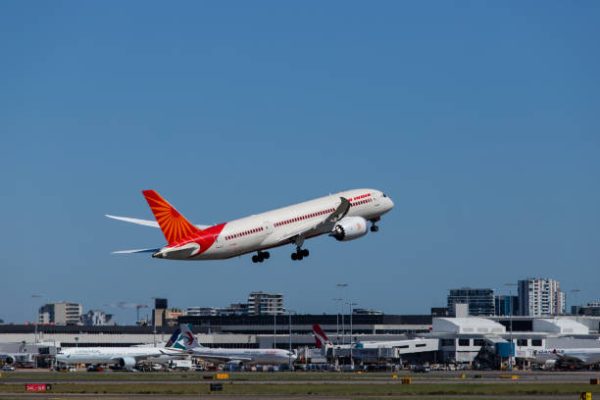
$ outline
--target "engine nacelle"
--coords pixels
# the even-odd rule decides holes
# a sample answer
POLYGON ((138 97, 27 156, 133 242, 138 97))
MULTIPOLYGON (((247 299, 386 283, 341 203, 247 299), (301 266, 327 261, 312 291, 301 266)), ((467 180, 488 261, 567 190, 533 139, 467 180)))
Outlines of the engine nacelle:
POLYGON ((336 224, 332 231, 331 235, 339 241, 347 241, 356 239, 361 237, 365 235, 368 231, 367 224, 367 220, 361 217, 345 217, 336 224))
POLYGON ((2 355, 4 356, 0 356, 0 360, 4 361, 5 364, 10 365, 15 363, 15 357, 10 355, 2 355))
POLYGON ((123 369, 129 370, 133 370, 135 367, 137 363, 134 357, 124 357, 118 359, 118 366, 123 369))

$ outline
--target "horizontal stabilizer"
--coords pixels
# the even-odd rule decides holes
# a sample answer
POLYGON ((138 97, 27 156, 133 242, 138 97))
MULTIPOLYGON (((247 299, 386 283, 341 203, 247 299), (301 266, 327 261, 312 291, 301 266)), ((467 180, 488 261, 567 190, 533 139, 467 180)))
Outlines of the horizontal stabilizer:
POLYGON ((159 248, 151 248, 147 249, 139 249, 125 250, 115 251, 111 253, 113 254, 127 254, 146 253, 153 253, 157 252, 161 249, 159 248))
POLYGON ((115 216, 107 214, 105 216, 109 218, 125 222, 146 226, 157 228, 159 228, 159 226, 158 222, 154 221, 128 217, 116 216, 115 216))
MULTIPOLYGON (((157 221, 149 220, 142 219, 129 217, 117 216, 106 214, 105 216, 111 219, 117 220, 134 224, 151 227, 156 228, 160 227, 157 221)), ((203 230, 209 228, 211 225, 194 225, 199 229, 203 230)))

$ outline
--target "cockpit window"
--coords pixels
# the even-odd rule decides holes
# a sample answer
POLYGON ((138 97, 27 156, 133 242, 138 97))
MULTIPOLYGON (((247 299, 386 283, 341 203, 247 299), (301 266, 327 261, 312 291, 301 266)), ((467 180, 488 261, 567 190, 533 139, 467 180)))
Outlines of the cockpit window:
POLYGON ((388 197, 386 194, 386 193, 381 194, 384 196, 382 197, 388 197))

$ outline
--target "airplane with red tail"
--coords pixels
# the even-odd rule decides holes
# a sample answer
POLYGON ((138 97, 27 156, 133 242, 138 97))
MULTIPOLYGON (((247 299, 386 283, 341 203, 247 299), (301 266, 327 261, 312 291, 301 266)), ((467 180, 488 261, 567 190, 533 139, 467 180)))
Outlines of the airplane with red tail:
POLYGON ((151 253, 154 258, 174 260, 212 260, 225 259, 256 252, 252 257, 253 262, 262 262, 270 257, 269 249, 291 244, 297 248, 291 255, 292 260, 301 260, 309 255, 309 250, 303 247, 305 240, 326 234, 340 241, 350 241, 366 235, 369 230, 369 222, 371 232, 377 232, 379 228, 376 224, 382 216, 394 207, 392 200, 383 192, 373 189, 356 189, 346 191, 228 222, 210 226, 192 224, 155 190, 144 190, 143 194, 155 218, 155 221, 121 216, 105 215, 110 218, 139 225, 161 228, 167 243, 164 247, 156 248, 116 251, 120 254, 143 253, 151 253))

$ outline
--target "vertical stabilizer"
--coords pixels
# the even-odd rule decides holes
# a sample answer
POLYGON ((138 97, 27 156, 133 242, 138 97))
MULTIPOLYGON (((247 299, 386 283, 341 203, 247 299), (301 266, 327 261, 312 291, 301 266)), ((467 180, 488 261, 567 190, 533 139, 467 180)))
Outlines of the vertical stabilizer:
POLYGON ((325 349, 333 345, 319 324, 314 324, 313 327, 313 333, 315 336, 315 342, 316 348, 323 349, 325 349))
POLYGON ((175 244, 193 238, 202 232, 192 224, 169 203, 154 190, 144 190, 143 193, 153 214, 169 245, 175 244))
POLYGON ((195 348, 203 347, 198 342, 188 324, 181 324, 179 329, 180 333, 178 338, 175 342, 172 347, 182 350, 191 350, 195 348))

